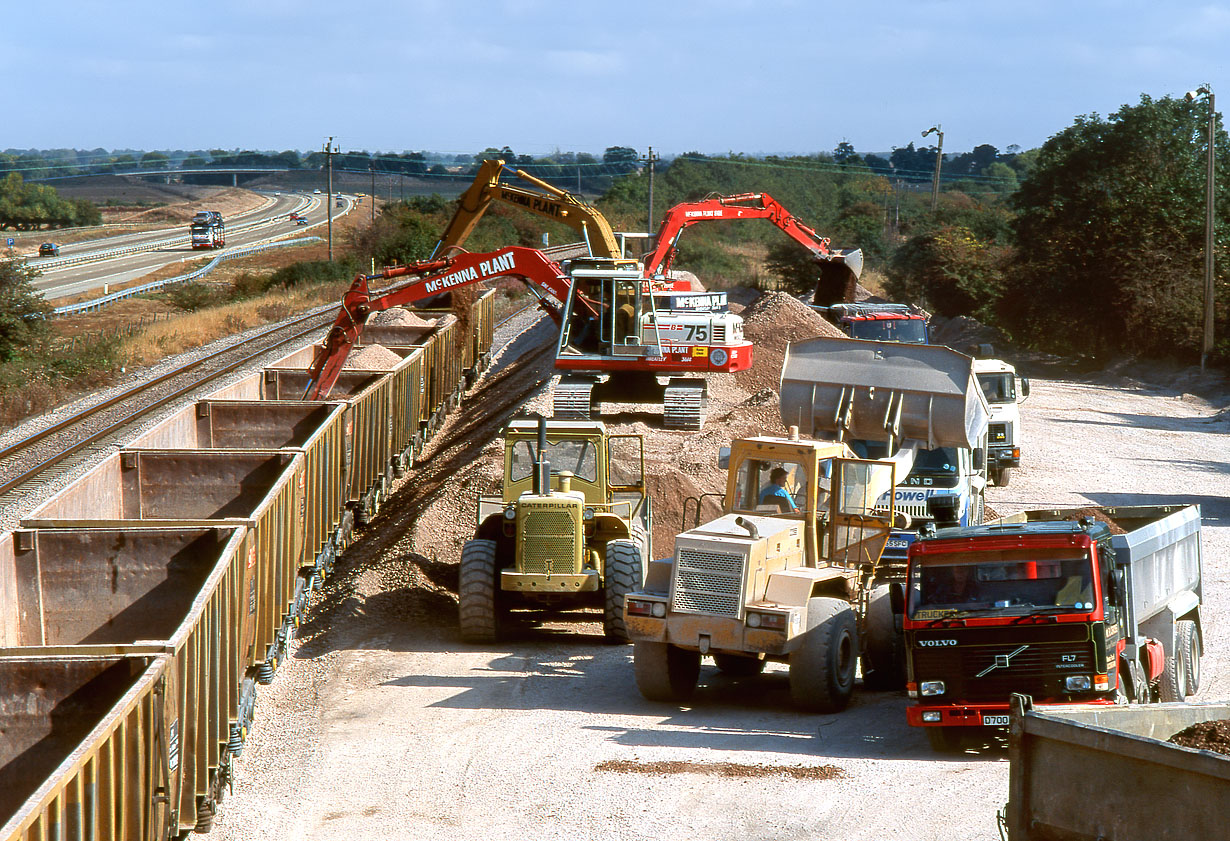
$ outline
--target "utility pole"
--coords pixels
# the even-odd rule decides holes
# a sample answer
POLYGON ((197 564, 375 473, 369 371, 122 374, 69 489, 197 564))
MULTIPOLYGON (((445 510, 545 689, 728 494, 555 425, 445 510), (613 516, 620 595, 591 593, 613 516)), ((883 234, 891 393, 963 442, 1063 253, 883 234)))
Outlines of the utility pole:
POLYGON ((936 133, 938 137, 938 142, 932 189, 932 199, 931 210, 934 215, 937 209, 942 161, 943 133, 938 123, 936 125, 921 133, 924 138, 933 133, 936 133))
POLYGON ((332 263, 334 259, 333 246, 333 233, 332 216, 333 202, 332 157, 338 150, 333 141, 333 136, 330 136, 323 149, 327 163, 327 210, 328 232, 328 260, 332 263))
POLYGON ((369 162, 369 167, 371 174, 371 222, 373 226, 375 222, 375 201, 376 197, 375 178, 375 172, 374 161, 369 162))
POLYGON ((581 167, 578 163, 577 170, 577 195, 580 196, 582 187, 581 184, 581 167))
POLYGON ((653 221, 654 204, 653 199, 654 163, 660 158, 653 153, 652 146, 649 146, 647 156, 642 156, 642 160, 648 164, 648 214, 647 231, 651 236, 654 230, 653 221))
POLYGON ((1185 97, 1190 103, 1202 94, 1206 96, 1208 104, 1206 198, 1204 261, 1204 292, 1203 333, 1201 349, 1200 366, 1203 372, 1214 343, 1214 261, 1215 181, 1215 130, 1216 116, 1214 95, 1209 84, 1204 84, 1195 91, 1188 92, 1185 97))

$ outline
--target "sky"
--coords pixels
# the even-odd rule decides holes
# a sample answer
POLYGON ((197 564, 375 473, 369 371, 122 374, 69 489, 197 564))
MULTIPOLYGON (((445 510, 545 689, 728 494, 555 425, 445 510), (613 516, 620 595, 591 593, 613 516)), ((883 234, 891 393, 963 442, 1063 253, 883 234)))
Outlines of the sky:
POLYGON ((0 6, 0 76, 10 100, 0 133, 0 148, 319 150, 330 135, 343 150, 473 153, 491 146, 542 157, 556 150, 596 153, 616 145, 665 154, 815 154, 849 142, 861 153, 935 144, 921 131, 939 123, 947 153, 980 146, 1035 148, 1083 114, 1109 115, 1142 96, 1177 96, 1206 83, 1230 105, 1230 2, 1057 0, 833 3, 820 0, 628 0, 600 3, 583 0, 387 0, 217 0, 191 3, 43 1, 0 6))

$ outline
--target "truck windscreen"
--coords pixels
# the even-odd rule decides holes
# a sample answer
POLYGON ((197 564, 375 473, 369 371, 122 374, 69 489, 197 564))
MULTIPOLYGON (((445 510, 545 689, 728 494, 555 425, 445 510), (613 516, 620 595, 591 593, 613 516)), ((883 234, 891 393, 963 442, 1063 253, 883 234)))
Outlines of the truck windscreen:
POLYGON ((1036 609, 1066 608, 1076 612, 1093 610, 1092 562, 1084 550, 1052 549, 1011 549, 948 553, 922 556, 911 562, 908 607, 911 619, 925 620, 952 613, 981 612, 1028 613, 1036 609))
MULTIPOLYGON (((573 439, 553 440, 548 437, 546 457, 550 464, 551 475, 556 475, 564 471, 570 472, 579 479, 590 482, 597 481, 597 450, 591 441, 573 439)), ((513 446, 510 480, 517 482, 532 476, 538 443, 532 440, 522 440, 516 442, 513 446)))
POLYGON ((892 319, 853 319, 848 322, 852 338, 869 340, 924 344, 928 343, 923 319, 912 319, 894 318, 892 319))
POLYGON ((985 398, 990 404, 1011 403, 1016 402, 1016 395, 1013 375, 1009 373, 993 373, 989 374, 978 374, 977 377, 985 398))

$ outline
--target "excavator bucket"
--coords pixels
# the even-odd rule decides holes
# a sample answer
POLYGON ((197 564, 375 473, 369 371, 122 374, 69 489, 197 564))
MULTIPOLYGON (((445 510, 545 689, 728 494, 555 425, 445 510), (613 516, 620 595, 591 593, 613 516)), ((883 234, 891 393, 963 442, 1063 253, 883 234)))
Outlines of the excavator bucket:
POLYGON ((849 249, 835 252, 832 258, 818 263, 820 273, 813 296, 813 304, 820 306, 831 306, 837 303, 854 302, 857 284, 863 265, 863 255, 860 249, 849 249))
POLYGON ((818 437, 835 437, 841 440, 903 441, 915 438, 923 448, 979 446, 988 423, 989 409, 973 372, 973 359, 943 346, 821 337, 793 343, 787 349, 780 386, 782 422, 818 437))

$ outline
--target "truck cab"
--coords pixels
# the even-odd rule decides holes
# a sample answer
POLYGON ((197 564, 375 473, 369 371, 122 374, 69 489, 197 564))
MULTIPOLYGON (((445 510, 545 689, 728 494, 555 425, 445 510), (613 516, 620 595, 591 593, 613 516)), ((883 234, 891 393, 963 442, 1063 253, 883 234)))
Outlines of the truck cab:
POLYGON ((852 338, 868 340, 902 342, 916 344, 929 344, 929 333, 925 314, 905 304, 881 303, 844 303, 825 308, 828 316, 834 320, 839 328, 852 338))
POLYGON ((991 412, 988 430, 988 444, 987 457, 989 478, 1000 488, 1009 484, 1012 468, 1019 467, 1022 437, 1022 426, 1018 404, 1029 396, 1030 384, 1027 378, 1017 377, 1015 368, 1005 361, 996 359, 975 359, 973 368, 991 412))

